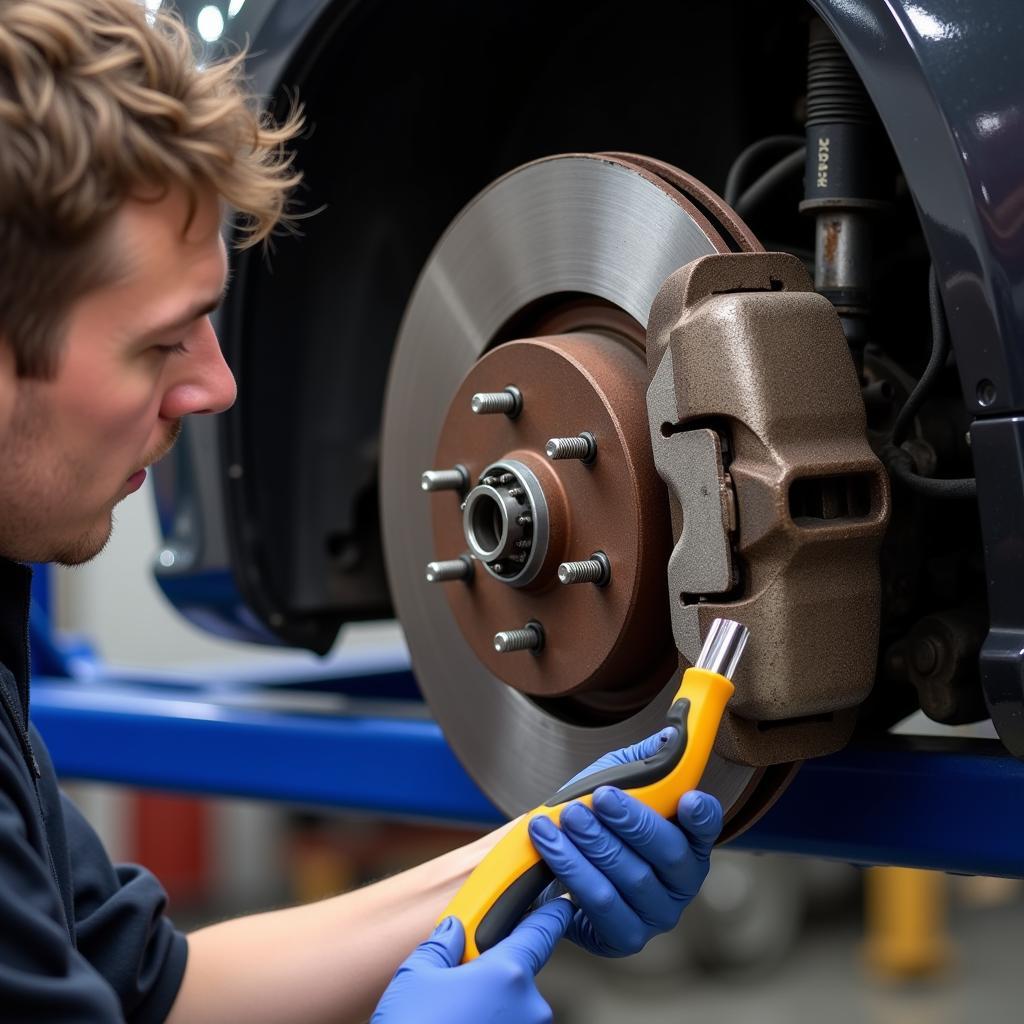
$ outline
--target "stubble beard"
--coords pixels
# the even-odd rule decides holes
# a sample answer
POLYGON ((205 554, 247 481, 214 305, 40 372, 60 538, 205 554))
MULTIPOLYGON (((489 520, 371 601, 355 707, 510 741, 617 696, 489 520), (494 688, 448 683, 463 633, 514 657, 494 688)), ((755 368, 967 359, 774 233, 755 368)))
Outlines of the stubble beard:
MULTIPOLYGON (((90 561, 104 550, 113 532, 116 499, 112 499, 111 506, 90 528, 73 537, 45 537, 38 508, 11 510, 0 520, 0 556, 27 562, 52 562, 64 567, 74 567, 90 561)), ((39 469, 31 463, 31 455, 45 437, 44 417, 39 409, 23 408, 15 415, 13 428, 5 439, 0 439, 0 464, 5 463, 13 478, 10 482, 24 495, 37 495, 39 507, 44 508, 60 493, 68 504, 74 501, 74 488, 68 488, 68 482, 83 478, 83 470, 63 461, 58 470, 49 472, 49 481, 39 481, 39 469)), ((175 420, 167 437, 143 463, 147 466, 157 461, 170 451, 181 432, 182 421, 175 420)))
POLYGON ((102 552, 108 543, 113 532, 114 516, 111 510, 105 524, 101 524, 96 530, 91 531, 68 543, 66 547, 57 550, 46 560, 65 568, 75 567, 90 561, 102 552))
MULTIPOLYGON (((97 530, 89 531, 55 554, 50 560, 63 567, 68 568, 83 564, 93 559, 103 551, 112 536, 115 518, 112 508, 104 523, 97 530)), ((157 462, 170 452, 180 435, 182 428, 182 419, 177 419, 172 425, 166 439, 144 462, 147 467, 157 462)))

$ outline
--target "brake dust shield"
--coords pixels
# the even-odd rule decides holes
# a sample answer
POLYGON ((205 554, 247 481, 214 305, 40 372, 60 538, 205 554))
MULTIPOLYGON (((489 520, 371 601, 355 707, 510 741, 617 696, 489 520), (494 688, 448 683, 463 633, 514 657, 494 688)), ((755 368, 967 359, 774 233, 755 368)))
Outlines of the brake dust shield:
MULTIPOLYGON (((666 317, 656 352, 645 352, 648 318, 656 296, 672 273, 703 256, 762 250, 747 228, 714 194, 679 170, 646 158, 614 154, 558 156, 521 167, 490 185, 458 215, 427 261, 406 311, 393 358, 384 415, 381 461, 381 505, 390 588, 422 691, 456 755, 490 798, 510 816, 536 805, 593 759, 657 731, 678 685, 680 620, 666 586, 666 572, 681 530, 679 486, 656 460, 646 400, 649 379, 672 346, 673 316, 666 317), (562 585, 556 576, 560 563, 589 559, 599 551, 612 567, 608 584, 562 585), (585 433, 596 441, 595 460, 553 460, 544 454, 548 439, 585 433), (542 622, 540 649, 497 652, 495 635, 542 622), (425 470, 458 468, 460 486, 423 493, 420 480, 425 470), (428 583, 424 567, 436 560, 454 561, 455 579, 428 583), (509 414, 480 415, 473 407, 477 395, 492 395, 509 414)), ((795 770, 792 758, 746 757, 741 728, 727 758, 715 753, 700 785, 723 801, 731 835, 753 822, 785 787, 795 770)), ((706 473, 721 515, 705 518, 706 559, 700 566, 711 593, 729 590, 737 509, 714 433, 696 421, 684 440, 706 473)), ((661 404, 676 402, 663 379, 661 404)), ((683 418, 673 404, 670 423, 683 418)), ((685 629, 699 621, 687 612, 685 629)))

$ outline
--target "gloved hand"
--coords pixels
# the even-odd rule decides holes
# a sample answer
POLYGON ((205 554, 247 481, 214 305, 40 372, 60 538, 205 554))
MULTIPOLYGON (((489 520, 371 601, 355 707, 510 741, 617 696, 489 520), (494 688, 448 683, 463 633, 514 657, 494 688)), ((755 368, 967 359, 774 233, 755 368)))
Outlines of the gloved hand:
MULTIPOLYGON (((678 805, 679 827, 615 787, 600 786, 593 795, 594 812, 575 801, 561 811, 559 829, 541 815, 532 819, 528 831, 537 850, 579 906, 566 933, 578 945, 600 955, 619 957, 638 952, 653 935, 672 929, 708 874, 710 851, 722 828, 722 809, 715 797, 695 791, 684 794, 678 805)), ((570 781, 575 781, 601 769, 643 759, 654 754, 675 732, 671 726, 637 744, 605 755, 570 781)))
POLYGON ((552 1011, 535 986, 535 976, 545 964, 572 920, 574 909, 566 899, 554 899, 525 918, 509 936, 468 964, 460 965, 465 939, 463 924, 451 916, 440 923, 428 940, 419 946, 402 964, 386 990, 372 1018, 370 1024, 488 1024, 492 1022, 514 1022, 518 1024, 551 1024, 552 1011))

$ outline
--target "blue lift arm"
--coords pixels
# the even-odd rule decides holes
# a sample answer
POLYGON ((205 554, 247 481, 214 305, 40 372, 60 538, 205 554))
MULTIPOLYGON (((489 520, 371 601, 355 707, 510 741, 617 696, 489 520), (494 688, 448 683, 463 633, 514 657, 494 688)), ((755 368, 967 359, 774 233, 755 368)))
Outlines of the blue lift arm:
MULTIPOLYGON (((33 684, 32 713, 62 776, 207 795, 233 795, 369 813, 489 826, 504 819, 461 767, 422 704, 402 697, 416 690, 400 653, 382 662, 361 656, 331 666, 331 681, 312 681, 317 690, 286 685, 219 680, 215 683, 97 677, 89 680, 43 677, 33 684), (377 683, 385 683, 393 699, 377 700, 377 683)), ((1007 755, 995 740, 912 740, 892 736, 880 747, 853 747, 839 754, 806 763, 777 805, 733 846, 754 850, 805 854, 863 864, 894 864, 977 874, 1024 876, 1024 764, 1007 755)))

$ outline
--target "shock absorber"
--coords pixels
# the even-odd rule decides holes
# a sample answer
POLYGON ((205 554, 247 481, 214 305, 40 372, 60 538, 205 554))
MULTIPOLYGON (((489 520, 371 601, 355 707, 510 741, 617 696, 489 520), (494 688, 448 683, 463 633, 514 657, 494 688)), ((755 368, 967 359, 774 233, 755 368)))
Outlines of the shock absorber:
POLYGON ((868 329, 873 216, 885 208, 879 164, 886 151, 881 144, 879 120, 859 77, 836 38, 820 19, 813 19, 810 26, 806 104, 806 139, 805 198, 799 209, 816 216, 815 287, 835 304, 859 369, 868 329))

